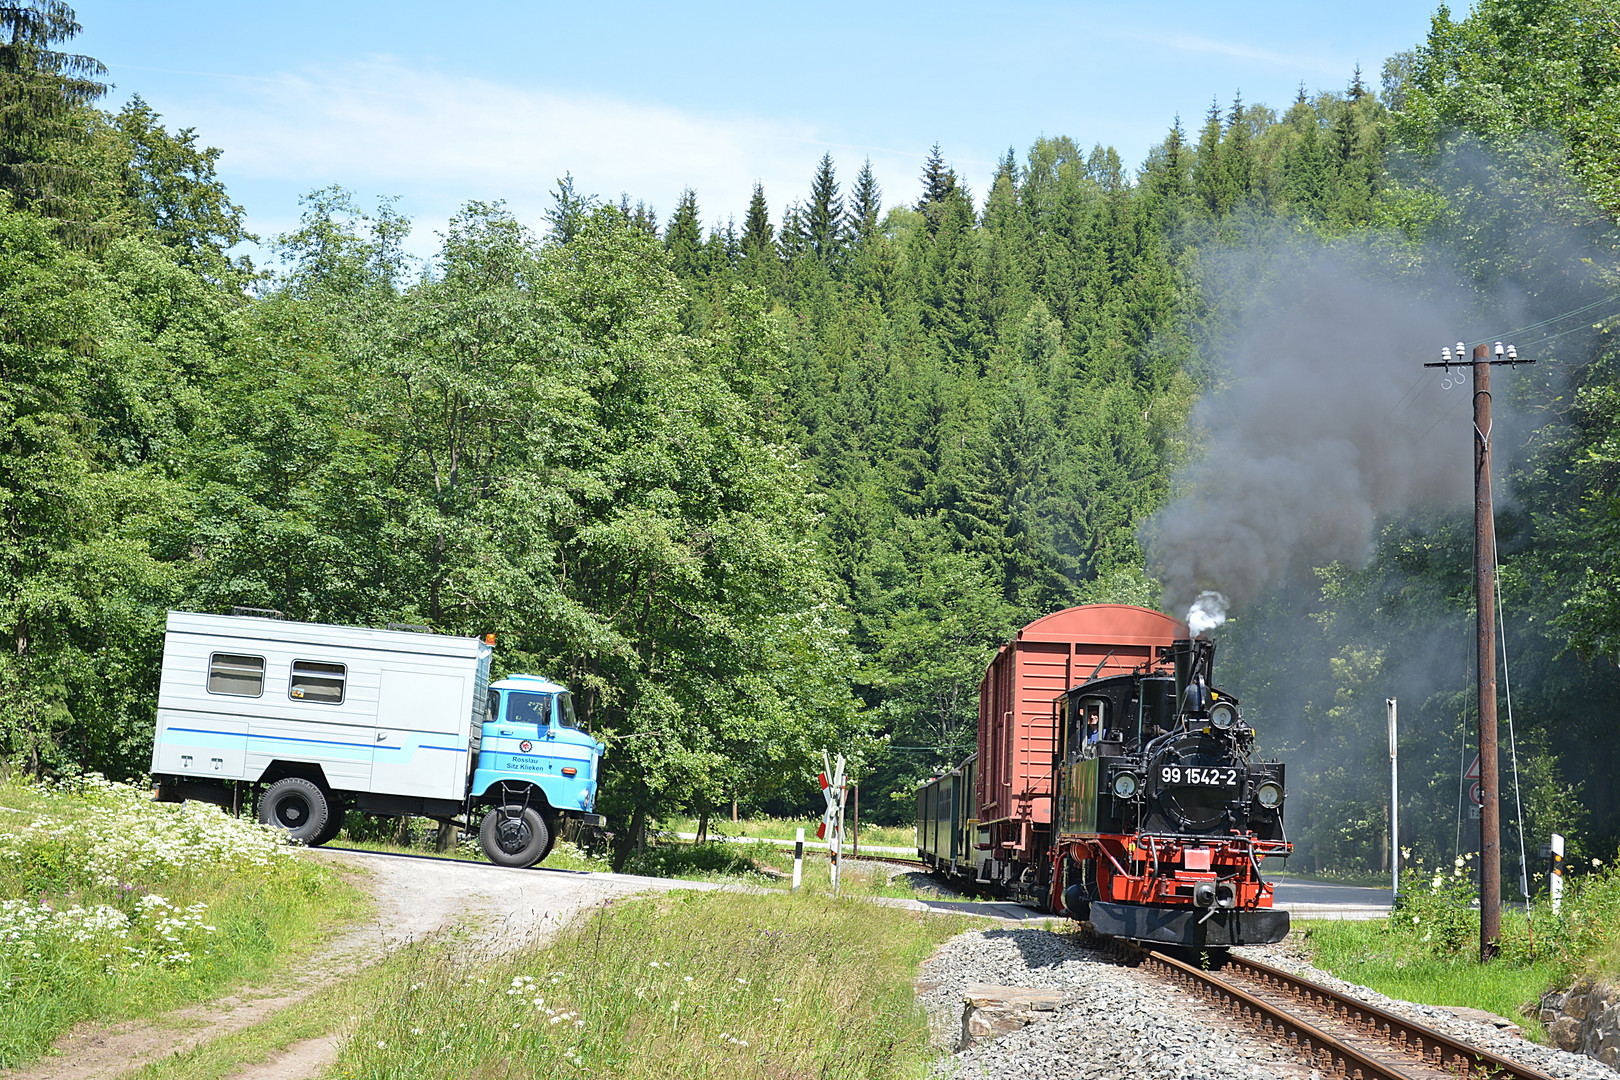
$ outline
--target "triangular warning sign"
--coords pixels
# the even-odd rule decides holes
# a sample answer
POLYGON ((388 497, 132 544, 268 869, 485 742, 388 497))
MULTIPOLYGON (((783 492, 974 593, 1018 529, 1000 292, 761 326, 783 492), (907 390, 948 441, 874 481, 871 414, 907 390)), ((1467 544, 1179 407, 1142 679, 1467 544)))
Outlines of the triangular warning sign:
POLYGON ((1474 758, 1463 775, 1463 779, 1468 780, 1481 780, 1481 763, 1479 754, 1476 753, 1474 758))

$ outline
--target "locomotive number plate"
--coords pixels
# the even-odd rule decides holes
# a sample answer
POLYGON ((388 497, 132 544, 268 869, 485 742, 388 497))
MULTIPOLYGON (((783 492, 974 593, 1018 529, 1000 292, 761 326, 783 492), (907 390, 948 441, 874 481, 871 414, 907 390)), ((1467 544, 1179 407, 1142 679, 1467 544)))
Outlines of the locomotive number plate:
POLYGON ((1165 766, 1160 769, 1160 783, 1194 786, 1236 786, 1241 770, 1229 767, 1165 766))

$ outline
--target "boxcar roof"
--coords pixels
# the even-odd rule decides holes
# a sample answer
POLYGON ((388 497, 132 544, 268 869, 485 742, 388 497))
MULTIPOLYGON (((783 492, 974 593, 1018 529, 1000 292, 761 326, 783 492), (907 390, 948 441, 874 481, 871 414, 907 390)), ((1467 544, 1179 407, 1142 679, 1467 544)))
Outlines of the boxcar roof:
POLYGON ((1136 606, 1115 604, 1096 604, 1069 608, 1038 618, 1017 633, 1016 641, 1090 642, 1124 645, 1166 644, 1170 640, 1189 636, 1188 628, 1183 622, 1161 612, 1136 606))

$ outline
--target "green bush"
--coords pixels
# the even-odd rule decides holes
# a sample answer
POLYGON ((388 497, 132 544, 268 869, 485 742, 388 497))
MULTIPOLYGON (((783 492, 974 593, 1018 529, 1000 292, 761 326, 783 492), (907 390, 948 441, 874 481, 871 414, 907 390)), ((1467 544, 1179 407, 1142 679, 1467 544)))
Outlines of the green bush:
POLYGON ((737 851, 736 845, 718 841, 701 844, 674 843, 649 845, 644 851, 631 854, 623 869, 625 873, 664 878, 688 877, 698 875, 745 876, 758 873, 758 868, 753 859, 737 851))

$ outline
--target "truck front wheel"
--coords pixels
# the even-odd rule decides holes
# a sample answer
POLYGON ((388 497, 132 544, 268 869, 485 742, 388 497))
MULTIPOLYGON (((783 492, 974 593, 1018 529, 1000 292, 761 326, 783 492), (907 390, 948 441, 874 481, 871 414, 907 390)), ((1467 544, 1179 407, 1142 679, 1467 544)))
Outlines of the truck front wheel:
POLYGON ((550 849, 550 834, 544 819, 537 809, 518 805, 496 806, 486 814, 480 829, 480 847, 493 864, 511 867, 528 867, 541 860, 550 849))
POLYGON ((301 777, 287 777, 272 784, 260 800, 258 818, 261 823, 281 832, 291 840, 305 844, 315 844, 327 826, 331 813, 331 807, 325 794, 317 784, 301 777))

